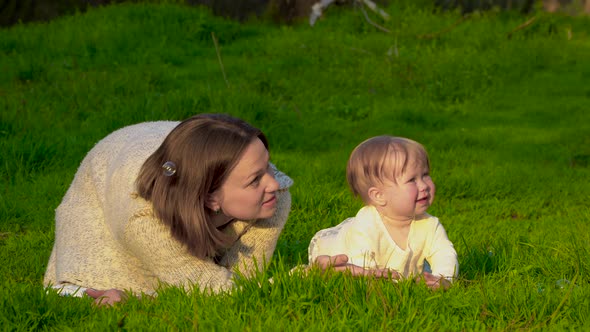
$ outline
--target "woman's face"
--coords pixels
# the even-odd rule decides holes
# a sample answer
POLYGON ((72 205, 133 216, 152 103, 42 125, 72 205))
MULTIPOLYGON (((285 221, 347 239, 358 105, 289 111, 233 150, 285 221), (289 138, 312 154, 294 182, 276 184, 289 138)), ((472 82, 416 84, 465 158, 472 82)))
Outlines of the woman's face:
POLYGON ((209 203, 210 208, 214 210, 219 210, 224 215, 230 218, 235 218, 241 220, 263 219, 272 217, 276 211, 277 201, 276 193, 279 188, 279 184, 274 178, 272 170, 269 164, 269 154, 261 140, 257 138, 251 142, 221 188, 212 194, 209 203))

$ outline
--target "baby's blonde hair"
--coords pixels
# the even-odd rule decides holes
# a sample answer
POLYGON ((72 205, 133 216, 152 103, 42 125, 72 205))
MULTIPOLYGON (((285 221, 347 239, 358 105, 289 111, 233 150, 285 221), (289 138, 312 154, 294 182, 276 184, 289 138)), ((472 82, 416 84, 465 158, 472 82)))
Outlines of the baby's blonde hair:
POLYGON ((374 137, 366 140, 359 144, 352 152, 348 161, 346 173, 349 186, 354 195, 360 197, 365 203, 369 203, 368 190, 377 184, 383 184, 385 179, 397 183, 397 178, 401 176, 406 170, 409 163, 413 161, 424 164, 429 170, 430 166, 429 157, 424 147, 419 143, 407 138, 384 135, 374 137))

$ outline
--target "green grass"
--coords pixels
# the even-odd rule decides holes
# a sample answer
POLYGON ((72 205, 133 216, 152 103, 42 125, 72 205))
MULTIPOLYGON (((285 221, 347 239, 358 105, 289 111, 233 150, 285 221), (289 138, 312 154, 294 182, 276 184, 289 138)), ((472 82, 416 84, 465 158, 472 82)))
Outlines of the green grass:
POLYGON ((459 19, 458 12, 436 13, 428 6, 400 0, 387 9, 393 19, 383 24, 392 34, 380 32, 365 21, 361 13, 347 8, 332 7, 316 25, 275 26, 263 21, 240 24, 213 17, 205 9, 168 5, 120 5, 97 9, 44 24, 32 24, 0 29, 0 327, 9 330, 340 330, 579 330, 590 327, 590 225, 590 112, 590 18, 541 14, 527 28, 510 33, 528 18, 511 12, 476 13, 463 23, 431 40, 418 37, 444 30, 459 19), (229 294, 209 297, 198 291, 187 294, 177 289, 163 289, 156 299, 134 299, 114 308, 93 308, 89 299, 62 298, 43 289, 42 278, 53 241, 54 211, 69 185, 83 156, 97 141, 115 129, 138 122, 161 119, 180 120, 200 112, 223 112, 239 116, 262 128, 270 140, 273 161, 295 180, 292 211, 269 269, 229 294), (343 173, 350 150, 367 137, 384 133, 409 137, 423 143, 430 153, 438 195, 430 212, 440 218, 457 249, 461 266, 460 279, 448 292, 434 292, 406 281, 398 284, 339 275, 328 278, 313 274, 305 278, 288 275, 289 268, 306 261, 308 241, 317 230, 333 225, 354 214, 361 204, 349 194, 343 173), (212 33, 218 38, 226 83, 216 53, 212 33))

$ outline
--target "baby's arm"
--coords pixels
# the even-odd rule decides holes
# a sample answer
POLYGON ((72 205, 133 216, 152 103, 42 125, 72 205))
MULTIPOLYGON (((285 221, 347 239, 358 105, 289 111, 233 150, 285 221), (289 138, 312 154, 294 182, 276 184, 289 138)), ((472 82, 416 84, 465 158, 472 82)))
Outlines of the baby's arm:
POLYGON ((323 271, 332 268, 336 271, 341 272, 345 271, 350 273, 354 276, 371 276, 398 279, 399 275, 397 273, 386 268, 377 268, 374 260, 372 260, 368 250, 361 244, 369 244, 368 239, 361 234, 347 233, 343 231, 342 226, 352 219, 347 219, 341 224, 331 228, 321 230, 316 233, 312 239, 308 248, 308 259, 310 266, 314 265, 323 271))
POLYGON ((431 274, 435 277, 442 277, 451 283, 458 275, 458 270, 459 266, 456 252, 452 243, 449 239, 443 226, 437 220, 432 239, 430 249, 430 255, 428 255, 427 259, 431 266, 432 271, 431 274))
POLYGON ((347 255, 347 262, 350 263, 350 257, 352 254, 351 249, 346 247, 345 242, 345 231, 342 229, 344 224, 351 219, 347 219, 342 223, 336 226, 318 231, 312 238, 308 247, 308 260, 310 265, 316 262, 319 256, 327 256, 329 257, 337 255, 347 255))

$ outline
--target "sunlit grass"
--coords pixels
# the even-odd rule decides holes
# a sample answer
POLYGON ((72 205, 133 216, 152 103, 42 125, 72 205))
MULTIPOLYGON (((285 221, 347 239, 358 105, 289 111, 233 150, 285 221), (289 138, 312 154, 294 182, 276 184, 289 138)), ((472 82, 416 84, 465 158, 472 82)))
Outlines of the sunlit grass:
POLYGON ((460 18, 458 12, 437 13, 431 8, 400 0, 387 9, 393 19, 381 23, 393 33, 382 33, 367 23, 360 12, 344 7, 332 7, 316 25, 274 26, 264 22, 240 24, 215 18, 204 9, 171 5, 122 5, 100 8, 45 24, 17 26, 0 31, 0 276, 0 326, 7 330, 53 329, 58 330, 311 330, 453 330, 584 329, 589 323, 590 173, 590 117, 587 110, 590 100, 590 19, 538 13, 535 23, 523 30, 513 31, 528 18, 512 13, 476 13, 456 27, 431 39, 423 36, 445 30, 460 18), (293 179, 293 208, 269 269, 252 281, 241 281, 235 292, 211 297, 196 290, 190 294, 175 288, 162 289, 156 299, 133 299, 115 308, 93 308, 89 299, 62 298, 43 289, 42 278, 53 241, 54 213, 87 150, 112 130, 137 122, 164 119, 180 120, 199 112, 228 112, 261 127, 270 139, 272 160, 293 179), (315 232, 355 214, 361 203, 350 196, 343 171, 351 149, 367 137, 384 133, 409 137, 424 144, 430 154, 438 194, 430 212, 439 217, 458 250, 461 279, 447 292, 432 292, 409 281, 395 284, 377 280, 321 275, 313 271, 306 277, 288 274, 291 267, 307 261, 307 244, 315 232), (218 39, 224 78, 211 33, 218 39))

